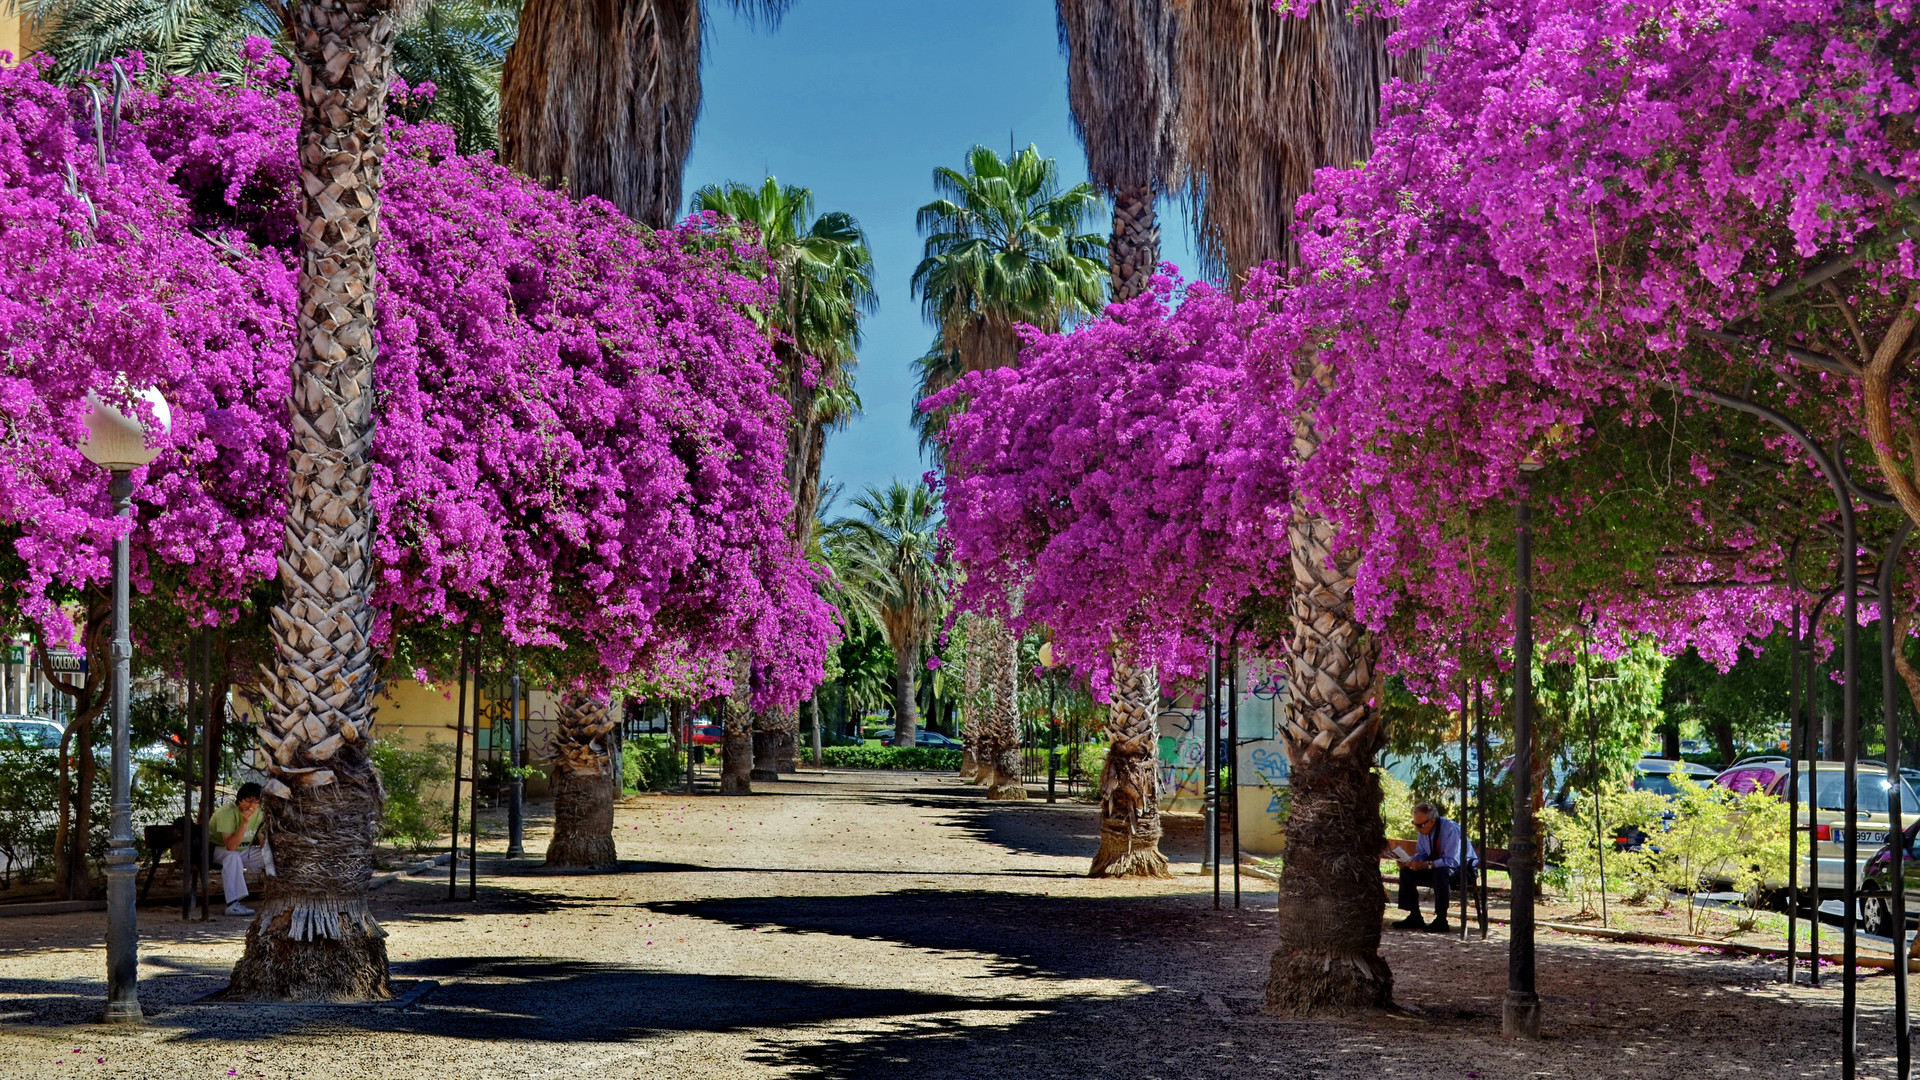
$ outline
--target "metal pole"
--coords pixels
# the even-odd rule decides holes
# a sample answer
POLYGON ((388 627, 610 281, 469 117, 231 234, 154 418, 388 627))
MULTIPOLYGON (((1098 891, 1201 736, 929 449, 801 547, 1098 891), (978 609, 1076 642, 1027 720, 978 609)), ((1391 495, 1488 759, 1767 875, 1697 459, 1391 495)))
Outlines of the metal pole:
POLYGON ((1234 906, 1237 910, 1241 905, 1241 871, 1239 859, 1241 849, 1240 826, 1240 791, 1238 767, 1240 742, 1238 724, 1238 705, 1239 699, 1237 637, 1239 629, 1237 625, 1230 639, 1227 659, 1228 801, 1231 827, 1230 850, 1234 858, 1233 873, 1234 906))
MULTIPOLYGON (((195 735, 197 710, 206 691, 203 683, 196 679, 197 647, 205 630, 189 636, 186 663, 187 698, 185 710, 185 722, 181 747, 182 793, 182 851, 188 860, 184 865, 191 867, 192 852, 193 796, 196 777, 194 766, 196 743, 195 735)), ((183 873, 181 920, 186 921, 191 917, 193 894, 193 875, 190 871, 183 873)))
POLYGON ((1213 906, 1217 911, 1220 907, 1220 866, 1218 804, 1218 741, 1219 727, 1215 709, 1218 698, 1219 670, 1219 647, 1217 642, 1210 643, 1208 681, 1203 702, 1206 730, 1205 747, 1204 822, 1207 831, 1206 850, 1213 877, 1213 906))
POLYGON ((1509 861, 1511 889, 1509 980, 1503 1008, 1503 1034, 1510 1038, 1538 1039, 1540 1026, 1540 1004, 1535 982, 1534 903, 1535 859, 1533 817, 1531 681, 1533 654, 1531 614, 1531 475, 1522 472, 1516 518, 1516 566, 1514 672, 1514 725, 1512 850, 1509 861))
MULTIPOLYGON (((209 825, 222 755, 220 745, 224 735, 224 701, 215 701, 210 694, 206 696, 202 728, 203 761, 200 804, 198 810, 198 839, 188 836, 192 859, 189 865, 197 868, 200 885, 200 921, 205 922, 210 920, 210 864, 209 825)), ((209 639, 204 655, 205 667, 210 673, 211 661, 211 643, 209 639)))
MULTIPOLYGON (((470 653, 463 642, 457 676, 458 686, 455 720, 456 740, 452 784, 451 841, 449 857, 449 901, 457 899, 458 869, 460 846, 460 800, 461 770, 465 744, 467 681, 470 653)), ((476 727, 475 746, 477 752, 478 732, 476 727)), ((477 790, 471 793, 477 798, 477 790)))
MULTIPOLYGON (((1460 664, 1459 721, 1460 725, 1459 758, 1460 765, 1458 818, 1459 828, 1463 847, 1467 833, 1469 816, 1468 801, 1469 734, 1470 728, 1466 630, 1463 626, 1460 638, 1459 660, 1460 664)), ((1459 861, 1461 880, 1460 934, 1462 942, 1469 938, 1469 906, 1471 901, 1468 875, 1470 870, 1463 856, 1459 861)))
MULTIPOLYGON (((1817 761, 1825 759, 1823 753, 1820 758, 1809 757, 1807 816, 1809 866, 1812 892, 1812 903, 1808 934, 1810 986, 1820 986, 1820 951, 1819 942, 1823 893, 1813 829, 1817 818, 1817 761)), ((1813 692, 1815 669, 1812 641, 1821 611, 1817 606, 1808 627, 1809 646, 1806 652, 1806 686, 1810 689, 1805 728, 1805 740, 1810 752, 1814 745, 1815 713, 1813 692)))
POLYGON ((1842 537, 1843 619, 1842 633, 1845 679, 1842 690, 1842 735, 1845 745, 1843 802, 1845 826, 1843 880, 1844 884, 1842 1018, 1842 1080, 1853 1080, 1857 1073, 1857 1038, 1858 1016, 1857 988, 1858 842, 1858 617, 1858 548, 1856 527, 1850 498, 1841 496, 1842 537))
POLYGON ((1476 900, 1481 940, 1486 941, 1490 934, 1487 892, 1489 869, 1484 854, 1487 850, 1487 813, 1486 764, 1489 752, 1485 726, 1485 698, 1483 689, 1478 686, 1474 688, 1475 732, 1475 802, 1478 820, 1479 847, 1483 854, 1478 866, 1478 895, 1476 900))
POLYGON ((1798 875, 1799 797, 1798 788, 1800 755, 1807 750, 1799 733, 1801 708, 1800 675, 1801 652, 1800 609, 1797 600, 1792 613, 1789 641, 1788 793, 1789 807, 1789 870, 1787 920, 1787 984, 1795 985, 1797 930, 1799 902, 1798 875))
POLYGON ((470 719, 475 736, 471 766, 473 770, 469 802, 468 857, 468 901, 477 903, 477 855, 478 775, 480 756, 479 736, 482 701, 481 673, 483 665, 483 653, 477 637, 471 637, 466 647, 470 650, 470 669, 473 683, 470 719))
POLYGON ((1878 604, 1882 692, 1882 712, 1891 832, 1889 836, 1890 907, 1895 979, 1894 1018, 1898 1080, 1907 1080, 1911 1066, 1911 1041, 1903 861, 1906 847, 1902 800, 1903 779, 1899 770, 1900 737, 1898 704, 1895 692, 1896 679, 1893 604, 1893 590, 1904 548, 1914 526, 1911 518, 1905 518, 1883 557, 1878 580, 1878 604))
POLYGON ((1047 712, 1048 739, 1047 748, 1048 761, 1047 784, 1047 802, 1051 804, 1056 802, 1058 722, 1054 707, 1054 699, 1055 683, 1051 672, 1047 672, 1047 712))
POLYGON ((113 549, 113 633, 110 649, 112 664, 112 776, 109 847, 106 862, 109 910, 107 932, 108 956, 108 996, 104 1017, 107 1023, 128 1023, 142 1020, 137 981, 137 931, 134 890, 138 859, 131 830, 131 761, 129 712, 131 643, 129 621, 129 558, 132 482, 127 470, 112 470, 109 489, 114 513, 124 524, 113 549))
POLYGON ((508 726, 510 767, 509 780, 509 845, 506 854, 508 858, 524 858, 523 835, 524 831, 523 812, 523 781, 520 775, 521 763, 521 677, 516 669, 510 678, 510 697, 508 726))

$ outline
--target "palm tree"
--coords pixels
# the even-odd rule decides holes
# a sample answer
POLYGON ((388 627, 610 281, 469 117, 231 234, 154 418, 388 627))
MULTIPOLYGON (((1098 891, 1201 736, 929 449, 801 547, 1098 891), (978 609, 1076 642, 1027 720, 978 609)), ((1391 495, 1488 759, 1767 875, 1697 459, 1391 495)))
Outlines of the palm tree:
MULTIPOLYGON (((238 71, 238 45, 249 36, 265 37, 290 54, 287 6, 279 0, 0 0, 0 4, 24 16, 34 36, 36 50, 51 58, 56 79, 72 79, 133 50, 142 51, 149 76, 238 71)), ((433 0, 413 6, 393 47, 395 74, 410 86, 431 81, 437 90, 430 100, 410 100, 402 110, 410 120, 434 119, 454 127, 463 151, 495 148, 500 67, 516 32, 519 0, 433 0)))
POLYGON ((606 868, 618 863, 612 834, 614 800, 619 790, 619 778, 614 775, 611 739, 617 722, 608 702, 587 693, 567 691, 559 697, 548 756, 554 806, 554 827, 546 857, 547 866, 569 868, 606 868))
POLYGON ((974 146, 967 155, 965 173, 944 167, 934 170, 934 187, 941 197, 918 209, 918 227, 926 236, 923 256, 910 282, 928 321, 940 329, 944 347, 957 353, 968 371, 1015 364, 1019 345, 1016 326, 1023 323, 1054 331, 1066 320, 1096 314, 1105 299, 1105 275, 1099 262, 1107 246, 1099 235, 1081 231, 1100 206, 1098 197, 1088 183, 1060 190, 1057 163, 1030 146, 1003 159, 986 146, 974 146))
POLYGON ((921 650, 940 618, 945 600, 946 585, 936 565, 937 534, 943 520, 936 495, 924 485, 909 486, 897 480, 885 489, 870 487, 851 501, 859 516, 841 517, 831 524, 825 548, 840 581, 845 604, 880 627, 894 655, 894 746, 909 747, 915 745, 917 676, 921 650))
MULTIPOLYGON (((933 390, 963 372, 1016 364, 1021 323, 1057 331, 1067 320, 1091 316, 1104 303, 1106 276, 1098 260, 1107 245, 1099 235, 1082 231, 1098 209, 1099 200, 1089 183, 1060 189, 1057 163, 1031 146, 1003 158, 984 145, 969 150, 964 172, 942 167, 933 172, 938 199, 919 208, 917 225, 926 234, 923 257, 911 280, 926 317, 941 333, 933 349, 915 365, 925 389, 933 390)), ((976 615, 967 620, 965 663, 969 688, 965 731, 977 779, 994 799, 1025 799, 1018 761, 1019 725, 1016 643, 1000 619, 976 615)), ((944 416, 915 415, 923 441, 943 425, 944 416)))
MULTIPOLYGON (((636 221, 657 228, 669 225, 681 202, 681 179, 701 101, 701 45, 707 5, 701 0, 634 0, 620 4, 587 0, 528 0, 522 9, 519 39, 508 54, 502 78, 501 147, 506 163, 556 186, 564 182, 577 197, 594 195, 607 199, 636 221)), ((729 0, 734 10, 776 23, 790 0, 729 0)))
MULTIPOLYGON (((1279 944, 1272 958, 1266 996, 1269 1009, 1293 1014, 1391 1004, 1392 976, 1379 950, 1385 896, 1376 867, 1384 836, 1372 763, 1383 740, 1375 666, 1379 646, 1353 612, 1356 555, 1327 520, 1296 503, 1290 525, 1292 642, 1285 737, 1292 762, 1287 854, 1279 887, 1279 944)), ((1318 168, 1356 164, 1369 154, 1383 85, 1395 75, 1414 77, 1418 72, 1385 52, 1388 23, 1371 15, 1357 16, 1353 0, 1313 4, 1301 18, 1276 14, 1267 0, 1193 0, 1185 6, 1177 59, 1182 145, 1204 253, 1237 282, 1248 268, 1268 259, 1293 260, 1292 210, 1318 168)), ((1302 461, 1314 453, 1320 438, 1309 424, 1297 426, 1293 450, 1302 461)), ((1311 368, 1303 366, 1294 377, 1311 378, 1311 368)))
POLYGON ((269 754, 265 786, 279 880, 247 933, 245 954, 232 973, 229 996, 244 1000, 380 1000, 391 996, 383 935, 368 906, 374 835, 383 795, 368 753, 379 681, 372 644, 373 529, 368 495, 376 339, 373 318, 380 285, 375 270, 384 139, 385 94, 392 69, 392 0, 300 0, 291 17, 299 69, 302 254, 291 401, 294 429, 278 603, 272 610, 273 665, 258 684, 269 710, 257 733, 269 754))
POLYGON ((815 215, 812 191, 768 178, 757 188, 738 183, 700 188, 693 196, 692 210, 712 212, 754 228, 771 261, 781 290, 775 350, 783 362, 787 396, 795 422, 787 444, 786 475, 792 500, 795 536, 804 542, 820 503, 820 470, 826 432, 847 422, 859 410, 851 376, 861 338, 861 318, 878 309, 872 258, 865 234, 855 218, 841 211, 815 215), (809 380, 809 357, 818 367, 809 380))
MULTIPOLYGON (((1085 148, 1093 184, 1113 198, 1114 212, 1108 248, 1111 296, 1117 303, 1143 294, 1159 261, 1159 236, 1154 205, 1157 194, 1178 186, 1184 178, 1180 141, 1175 53, 1178 31, 1173 3, 1160 0, 1056 0, 1061 45, 1068 58, 1070 104, 1074 127, 1085 148)), ((1102 831, 1089 872, 1094 877, 1171 877, 1169 866, 1158 845, 1162 832, 1157 796, 1157 718, 1160 704, 1157 671, 1129 664, 1125 641, 1115 642, 1108 728, 1110 745, 1100 785, 1102 831)))

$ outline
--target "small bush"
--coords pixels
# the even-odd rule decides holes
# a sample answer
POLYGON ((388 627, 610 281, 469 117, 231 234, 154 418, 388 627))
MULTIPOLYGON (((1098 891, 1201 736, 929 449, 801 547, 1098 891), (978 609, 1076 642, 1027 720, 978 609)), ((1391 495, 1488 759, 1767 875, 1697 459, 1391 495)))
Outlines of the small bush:
POLYGON ((448 781, 452 775, 452 747, 436 742, 421 750, 405 750, 388 743, 376 742, 371 749, 371 757, 386 793, 377 835, 380 839, 392 841, 417 850, 432 844, 450 828, 451 806, 427 799, 426 789, 431 785, 448 781))
POLYGON ((50 871, 54 833, 55 775, 56 752, 27 746, 0 735, 0 887, 10 887, 16 879, 28 879, 50 871))
POLYGON ((957 771, 961 764, 961 750, 925 747, 901 748, 874 746, 836 746, 823 748, 825 763, 828 767, 936 771, 957 771))
POLYGON ((633 791, 665 791, 677 787, 682 779, 684 767, 671 739, 664 735, 647 735, 634 739, 624 740, 621 746, 621 758, 623 789, 633 791))

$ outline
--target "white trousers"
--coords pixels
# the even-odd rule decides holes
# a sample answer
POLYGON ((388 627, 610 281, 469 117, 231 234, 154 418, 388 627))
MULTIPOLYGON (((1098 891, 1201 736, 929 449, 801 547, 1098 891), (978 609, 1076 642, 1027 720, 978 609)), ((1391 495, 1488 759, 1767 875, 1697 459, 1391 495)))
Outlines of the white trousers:
POLYGON ((230 904, 240 900, 247 896, 249 892, 244 873, 249 870, 264 872, 270 876, 274 873, 271 854, 265 845, 255 845, 232 850, 221 847, 216 849, 216 855, 222 872, 223 888, 226 902, 230 904))

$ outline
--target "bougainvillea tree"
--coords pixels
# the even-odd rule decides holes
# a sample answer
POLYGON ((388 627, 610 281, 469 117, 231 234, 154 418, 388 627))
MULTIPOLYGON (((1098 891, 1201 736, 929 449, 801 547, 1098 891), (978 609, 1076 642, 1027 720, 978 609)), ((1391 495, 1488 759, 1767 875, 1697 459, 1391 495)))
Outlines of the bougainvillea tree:
MULTIPOLYGON (((717 250, 700 222, 663 235, 635 229, 604 205, 572 203, 479 158, 460 158, 443 128, 392 128, 379 256, 387 279, 408 286, 382 292, 374 322, 382 336, 380 430, 364 484, 378 513, 370 541, 384 571, 348 570, 347 588, 372 583, 369 651, 379 658, 422 634, 496 632, 585 694, 643 682, 705 695, 734 690, 727 657, 745 650, 764 659, 757 704, 790 707, 819 679, 832 624, 808 565, 783 528, 787 505, 779 467, 787 416, 772 384, 770 354, 749 312, 770 290, 731 269, 752 253, 717 250)), ((123 373, 191 405, 208 396, 207 419, 176 420, 176 447, 205 447, 205 476, 182 483, 202 501, 230 483, 254 501, 201 506, 184 496, 172 503, 206 521, 170 548, 146 547, 198 567, 192 543, 210 544, 236 562, 229 582, 207 567, 209 595, 231 601, 271 574, 283 517, 275 453, 287 445, 286 382, 292 347, 296 103, 283 90, 286 65, 267 59, 245 83, 173 79, 156 94, 130 90, 104 173, 91 159, 85 91, 48 87, 30 64, 3 75, 10 110, 52 113, 23 167, 52 221, 108 220, 119 160, 137 161, 157 209, 126 211, 117 243, 173 244, 173 255, 127 258, 164 267, 190 286, 194 272, 227 272, 218 297, 241 315, 204 311, 162 275, 113 271, 120 252, 99 253, 100 271, 42 269, 41 305, 138 304, 147 284, 162 294, 127 335, 63 344, 61 320, 42 312, 29 346, 50 356, 46 386, 87 385, 77 372, 123 373), (254 546, 220 539, 221 511, 254 546), (115 351, 148 342, 159 361, 115 351), (201 392, 161 360, 215 387, 201 392)), ((44 453, 32 486, 9 479, 7 526, 22 538, 11 547, 39 578, 22 573, 15 595, 35 601, 86 581, 32 532, 64 520, 91 529, 97 549, 112 530, 84 483, 62 492, 44 453)), ((78 421, 79 401, 53 396, 37 439, 48 444, 78 421)), ((289 778, 309 775, 279 759, 291 732, 272 724, 262 737, 289 778)), ((170 453, 149 469, 151 488, 188 463, 170 453)), ((585 757, 604 762, 605 741, 585 723, 585 757)), ((355 723, 355 738, 326 747, 336 758, 371 732, 355 723)), ((58 609, 43 603, 36 613, 57 630, 58 609)), ((357 899, 344 894, 334 909, 352 918, 357 899)), ((139 529, 157 515, 143 502, 139 529)))
MULTIPOLYGON (((942 437, 947 469, 946 492, 954 561, 965 570, 961 604, 1007 618, 1015 628, 1045 626, 1060 660, 1077 666, 1104 695, 1112 677, 1115 642, 1123 642, 1134 665, 1176 677, 1204 673, 1207 647, 1263 597, 1283 594, 1290 578, 1284 539, 1289 490, 1285 460, 1269 450, 1288 436, 1285 419, 1249 390, 1249 345, 1267 310, 1262 300, 1239 301, 1207 284, 1193 284, 1175 308, 1176 279, 1163 271, 1149 291, 1066 335, 1030 334, 1021 367, 972 373, 923 407, 955 409, 942 437)), ((1103 834, 1092 872, 1165 874, 1156 790, 1157 742, 1153 712, 1139 708, 1113 740, 1101 785, 1103 834)))
POLYGON ((1825 2, 1589 5, 1412 0, 1388 6, 1401 28, 1395 50, 1427 49, 1428 79, 1390 88, 1373 156, 1360 170, 1321 173, 1302 211, 1301 271, 1289 281, 1271 349, 1271 381, 1284 406, 1325 436, 1297 477, 1301 494, 1362 550, 1357 606, 1375 627, 1406 619, 1429 634, 1400 634, 1383 662, 1404 670, 1436 665, 1434 643, 1477 625, 1483 654, 1498 647, 1498 620, 1467 618, 1486 593, 1491 518, 1518 492, 1524 465, 1539 464, 1546 530, 1595 541, 1583 550, 1565 543, 1545 576, 1586 569, 1567 611, 1730 658, 1740 639, 1765 632, 1785 609, 1793 538, 1778 528, 1796 510, 1808 531, 1832 527, 1832 499, 1791 437, 1711 410, 1772 408, 1844 451, 1871 453, 1895 496, 1911 470, 1910 411, 1898 383, 1914 318, 1911 182, 1920 175, 1911 142, 1913 7, 1825 2), (1762 506, 1767 521, 1742 513, 1736 502, 1762 506), (1726 480, 1749 490, 1730 500, 1726 480))

